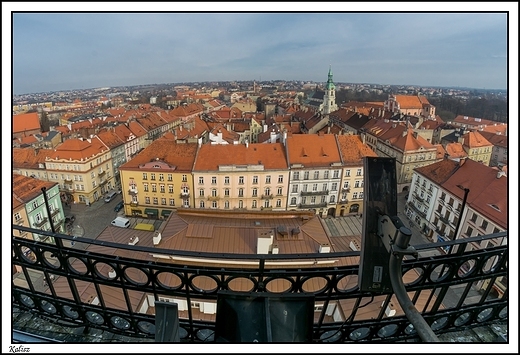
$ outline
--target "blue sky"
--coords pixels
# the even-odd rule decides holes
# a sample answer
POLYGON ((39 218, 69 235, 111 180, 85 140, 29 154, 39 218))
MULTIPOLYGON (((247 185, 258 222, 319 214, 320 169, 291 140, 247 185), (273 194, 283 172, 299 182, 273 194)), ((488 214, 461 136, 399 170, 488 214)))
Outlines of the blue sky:
MULTIPOLYGON (((455 86, 494 89, 505 89, 507 85, 508 26, 506 13, 347 13, 343 12, 323 13, 312 12, 301 13, 192 13, 14 13, 12 19, 12 81, 14 94, 112 86, 180 82, 244 80, 277 80, 326 81, 328 66, 332 66, 335 82, 424 85, 429 86, 455 86)), ((146 9, 142 6, 134 11, 146 9)))

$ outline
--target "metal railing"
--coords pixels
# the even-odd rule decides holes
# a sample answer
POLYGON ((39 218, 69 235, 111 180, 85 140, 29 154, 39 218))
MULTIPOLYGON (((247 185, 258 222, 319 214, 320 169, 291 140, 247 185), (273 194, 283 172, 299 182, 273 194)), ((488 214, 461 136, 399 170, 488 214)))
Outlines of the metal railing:
MULTIPOLYGON (((358 260, 359 252, 300 254, 233 254, 192 252, 122 244, 79 238, 13 225, 13 230, 24 231, 52 236, 53 244, 35 241, 12 236, 12 264, 19 269, 24 280, 21 284, 13 279, 12 298, 14 307, 60 323, 93 328, 149 341, 155 334, 155 316, 148 311, 152 301, 164 297, 185 300, 187 308, 180 320, 181 342, 214 342, 215 322, 193 316, 197 311, 192 301, 216 303, 218 290, 273 293, 273 285, 283 285, 285 293, 308 293, 314 296, 316 305, 323 305, 316 315, 313 330, 315 342, 394 342, 420 338, 404 314, 388 315, 386 306, 395 299, 393 293, 378 294, 361 292, 357 286, 358 264, 345 262, 340 266, 328 266, 330 260, 358 260), (339 303, 351 304, 342 308, 351 313, 338 318, 329 313, 330 306, 339 303), (381 296, 384 303, 372 316, 364 317, 360 308, 381 303, 381 296), (183 262, 179 258, 212 261, 220 266, 214 266, 209 262, 202 266, 183 262), (86 286, 94 287, 96 298, 85 299, 81 291, 86 286), (67 247, 73 241, 89 245, 92 250, 67 247), (115 307, 109 299, 116 292, 121 302, 115 307), (297 266, 276 266, 276 262, 298 262, 297 266), (151 254, 164 256, 153 261, 144 258, 151 254), (236 267, 229 262, 222 268, 222 260, 235 261, 236 267), (43 279, 47 285, 43 290, 38 283, 43 279), (123 256, 125 251, 131 251, 132 258, 123 256), (135 303, 136 296, 142 300, 139 304, 135 303)), ((508 319, 508 289, 497 297, 490 295, 496 280, 508 274, 508 247, 504 245, 480 250, 465 250, 471 242, 507 238, 507 232, 432 244, 415 245, 420 258, 403 260, 402 274, 413 273, 418 277, 404 285, 411 300, 436 334, 468 329, 508 319), (421 253, 449 246, 455 253, 421 257, 421 253), (486 281, 486 288, 475 292, 473 284, 486 281), (462 295, 454 296, 454 288, 462 290, 462 295)))

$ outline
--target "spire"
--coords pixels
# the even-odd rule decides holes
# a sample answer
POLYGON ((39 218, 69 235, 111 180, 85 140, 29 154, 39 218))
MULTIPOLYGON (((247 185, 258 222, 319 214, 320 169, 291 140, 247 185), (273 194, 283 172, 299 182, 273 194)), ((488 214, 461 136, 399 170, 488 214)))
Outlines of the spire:
POLYGON ((331 65, 329 65, 328 80, 327 79, 326 89, 334 89, 335 87, 333 81, 333 74, 331 69, 331 65))

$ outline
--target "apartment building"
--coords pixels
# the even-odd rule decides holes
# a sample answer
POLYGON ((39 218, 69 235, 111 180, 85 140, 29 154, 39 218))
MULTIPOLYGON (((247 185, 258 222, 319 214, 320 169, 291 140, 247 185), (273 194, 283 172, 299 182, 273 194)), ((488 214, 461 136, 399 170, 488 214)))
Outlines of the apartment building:
POLYGON ((129 161, 119 167, 124 204, 125 214, 158 219, 167 217, 170 213, 178 208, 185 208, 194 207, 192 170, 197 152, 197 144, 191 143, 178 143, 173 139, 168 139, 163 137, 155 141, 129 161))
POLYGON ((93 202, 101 198, 109 191, 115 187, 115 182, 111 152, 97 137, 86 139, 69 139, 60 145, 46 157, 45 166, 49 181, 58 183, 60 189, 65 196, 64 200, 68 203, 84 203, 88 205, 93 202))
MULTIPOLYGON (((64 224, 64 214, 58 184, 16 174, 12 174, 13 179, 12 184, 13 191, 12 195, 13 205, 13 214, 12 219, 13 223, 18 225, 46 231, 51 231, 51 220, 56 232, 65 233, 64 224), (46 194, 49 206, 50 217, 46 208, 42 188, 46 188, 46 194)), ((19 231, 19 236, 40 241, 46 241, 51 238, 43 235, 30 233, 19 231)))
MULTIPOLYGON (((342 161, 342 165, 341 180, 339 186, 339 196, 336 207, 335 216, 342 216, 359 213, 363 212, 364 176, 364 157, 375 157, 378 155, 362 141, 359 135, 338 135, 336 138, 342 161)), ((336 182, 332 182, 331 186, 334 190, 336 182)))
POLYGON ((279 143, 263 144, 244 144, 214 145, 209 144, 203 145, 199 148, 193 170, 195 208, 204 209, 234 209, 260 211, 265 210, 281 211, 286 210, 289 175, 288 165, 283 144, 279 143))
POLYGON ((336 209, 342 176, 343 166, 335 135, 331 134, 306 134, 287 137, 286 142, 286 147, 290 173, 290 183, 287 203, 288 209, 303 210, 312 210, 321 216, 336 214, 336 209))

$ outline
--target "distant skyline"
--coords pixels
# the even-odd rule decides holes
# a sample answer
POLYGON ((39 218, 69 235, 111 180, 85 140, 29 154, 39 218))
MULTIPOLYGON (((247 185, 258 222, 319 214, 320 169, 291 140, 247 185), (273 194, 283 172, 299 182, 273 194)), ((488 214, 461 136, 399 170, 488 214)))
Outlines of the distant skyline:
POLYGON ((331 64, 335 82, 506 89, 508 77, 508 26, 506 13, 321 13, 314 12, 288 13, 77 13, 12 13, 12 94, 19 94, 104 87, 203 81, 290 80, 325 82, 331 64))

